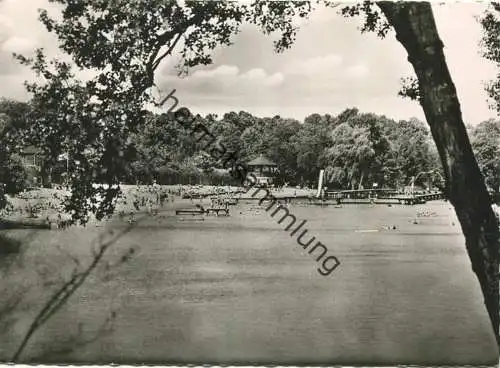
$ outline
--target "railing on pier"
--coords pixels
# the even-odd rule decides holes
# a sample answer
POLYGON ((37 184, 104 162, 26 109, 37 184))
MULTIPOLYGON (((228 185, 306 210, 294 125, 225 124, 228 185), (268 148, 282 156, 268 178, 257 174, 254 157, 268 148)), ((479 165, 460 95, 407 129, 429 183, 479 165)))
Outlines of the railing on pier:
POLYGON ((326 191, 324 198, 326 200, 334 200, 339 204, 346 200, 368 200, 371 202, 384 202, 384 200, 389 200, 404 204, 411 204, 424 203, 431 200, 437 200, 445 198, 442 192, 434 191, 414 191, 412 194, 401 190, 391 189, 364 189, 362 190, 352 190, 330 191, 326 191))

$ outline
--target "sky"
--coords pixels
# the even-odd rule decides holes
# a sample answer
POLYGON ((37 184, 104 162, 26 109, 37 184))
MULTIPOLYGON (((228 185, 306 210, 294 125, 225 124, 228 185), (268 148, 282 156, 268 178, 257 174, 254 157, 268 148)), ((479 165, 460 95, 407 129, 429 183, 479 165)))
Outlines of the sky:
MULTIPOLYGON (((302 22, 294 47, 279 55, 273 50, 273 36, 265 36, 254 26, 246 26, 233 38, 234 45, 215 50, 213 65, 194 70, 187 77, 179 78, 173 68, 174 60, 168 60, 159 68, 156 78, 161 89, 166 95, 173 89, 182 106, 188 107, 192 112, 202 114, 215 113, 220 115, 230 111, 247 111, 260 117, 277 115, 301 120, 313 113, 336 115, 348 107, 356 107, 361 111, 382 114, 398 120, 414 117, 425 120, 421 107, 415 102, 398 97, 397 93, 401 86, 401 78, 414 75, 405 51, 391 32, 383 41, 372 34, 361 34, 359 20, 342 18, 335 8, 315 10, 308 21, 302 22)), ((486 8, 485 4, 452 2, 444 4, 433 3, 433 9, 440 36, 444 43, 447 62, 458 91, 465 123, 474 125, 491 118, 496 118, 496 113, 489 108, 484 83, 495 78, 497 71, 496 66, 481 57, 479 44, 482 29, 476 19, 486 8)), ((45 0, 0 0, 0 97, 27 100, 30 96, 24 91, 23 81, 33 79, 31 71, 13 59, 11 53, 16 52, 28 55, 37 47, 44 47, 49 55, 61 56, 56 39, 44 29, 37 19, 37 8, 57 9, 45 0)))

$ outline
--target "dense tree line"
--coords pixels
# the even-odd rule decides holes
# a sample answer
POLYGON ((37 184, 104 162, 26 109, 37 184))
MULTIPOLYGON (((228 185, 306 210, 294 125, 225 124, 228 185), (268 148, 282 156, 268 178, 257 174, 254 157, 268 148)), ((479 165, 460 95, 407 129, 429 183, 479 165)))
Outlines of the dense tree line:
MULTIPOLYGON (((277 116, 270 118, 260 118, 243 111, 226 113, 220 118, 213 115, 195 117, 197 123, 205 126, 230 152, 237 152, 240 159, 245 162, 262 154, 278 164, 278 171, 276 179, 277 184, 304 185, 313 186, 317 184, 319 170, 326 169, 328 186, 335 188, 355 188, 370 187, 374 184, 387 187, 400 187, 409 183, 412 177, 439 167, 436 152, 429 131, 423 123, 415 119, 407 121, 396 121, 383 116, 361 113, 356 109, 348 109, 337 116, 312 114, 302 122, 277 116)), ((128 179, 149 182, 154 179, 169 183, 190 181, 216 184, 231 183, 231 175, 224 173, 221 160, 216 160, 203 150, 203 143, 196 134, 182 128, 169 116, 157 116, 150 114, 147 129, 135 135, 133 139, 137 155, 131 165, 128 179)), ((428 176, 420 175, 421 183, 427 183, 428 176)))
MULTIPOLYGON (((276 183, 281 184, 316 186, 320 169, 326 169, 326 181, 331 188, 351 188, 355 189, 377 185, 387 187, 400 187, 408 184, 412 177, 418 177, 417 184, 427 184, 429 176, 421 175, 439 167, 436 151, 426 124, 415 119, 397 121, 370 113, 361 113, 355 108, 349 108, 337 116, 313 114, 305 118, 303 122, 278 116, 271 118, 260 118, 244 111, 226 113, 221 117, 211 114, 204 116, 194 116, 196 123, 203 126, 230 151, 237 152, 240 159, 245 162, 262 154, 278 164, 276 183)), ((182 127, 174 120, 172 115, 147 113, 145 128, 130 135, 128 150, 122 154, 126 163, 119 174, 120 181, 127 183, 151 183, 155 181, 167 184, 236 184, 230 174, 225 170, 221 159, 217 160, 202 148, 206 143, 190 130, 182 127)), ((24 130, 29 117, 29 104, 5 100, 0 105, 0 111, 3 115, 2 126, 4 144, 1 158, 5 163, 0 174, 0 180, 8 185, 9 191, 14 192, 22 187, 27 177, 17 153, 22 147, 17 139, 12 139, 20 128, 24 130)), ((51 165, 53 179, 56 183, 64 181, 66 174, 77 169, 75 159, 64 160, 45 157, 45 166, 51 165)), ((430 176, 439 185, 439 176, 430 176)))
POLYGON ((29 120, 29 114, 30 108, 27 103, 4 99, 0 99, 0 183, 3 184, 0 190, 6 193, 15 194, 24 189, 28 184, 28 171, 23 163, 19 153, 21 147, 16 144, 15 137, 26 128, 26 125, 29 120))
MULTIPOLYGON (((206 127, 228 150, 236 152, 243 161, 248 161, 262 154, 277 163, 279 171, 276 180, 279 184, 316 186, 320 169, 325 169, 327 183, 332 188, 354 189, 372 187, 373 183, 386 187, 399 188, 410 183, 413 176, 417 179, 415 184, 425 186, 430 182, 436 186, 441 185, 442 171, 434 142, 426 125, 417 119, 402 120, 398 121, 371 113, 361 113, 355 108, 348 108, 337 116, 314 114, 307 116, 303 122, 278 116, 271 118, 261 118, 244 111, 227 113, 220 117, 212 114, 205 116, 195 115, 196 122, 206 127)), ((155 180, 160 183, 171 184, 237 184, 223 166, 221 160, 216 160, 203 150, 203 141, 176 123, 172 116, 148 113, 146 128, 130 136, 131 145, 126 155, 126 164, 119 179, 126 183, 151 183, 155 180)), ((18 153, 31 142, 19 140, 31 117, 29 104, 2 98, 0 105, 0 181, 5 185, 5 192, 15 194, 28 186, 28 171, 18 153)), ((489 120, 469 129, 473 149, 489 190, 498 193, 500 188, 500 121, 489 120)), ((51 165, 52 179, 57 183, 63 182, 67 173, 76 169, 75 160, 56 160, 48 158, 45 166, 51 165)))
POLYGON ((471 142, 480 168, 490 191, 498 194, 500 187, 500 121, 493 120, 489 120, 479 124, 471 130, 471 142))

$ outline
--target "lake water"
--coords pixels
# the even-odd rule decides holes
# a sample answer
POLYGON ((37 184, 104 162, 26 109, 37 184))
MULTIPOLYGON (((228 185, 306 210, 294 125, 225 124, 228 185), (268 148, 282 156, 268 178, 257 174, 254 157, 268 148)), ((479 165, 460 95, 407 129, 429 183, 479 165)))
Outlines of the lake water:
MULTIPOLYGON (((459 225, 449 204, 437 202, 422 206, 347 205, 342 208, 329 207, 323 208, 292 205, 289 210, 300 220, 308 220, 304 228, 328 247, 329 255, 335 255, 342 264, 328 276, 318 274, 318 264, 276 221, 255 205, 240 205, 233 209, 231 217, 205 217, 205 221, 180 221, 179 217, 153 218, 139 222, 132 232, 121 238, 110 253, 118 254, 131 245, 138 249, 134 258, 117 269, 111 280, 104 284, 99 277, 92 277, 63 310, 41 329, 26 352, 26 359, 49 362, 185 363, 352 364, 492 364, 497 361, 496 346, 478 284, 470 266, 459 225), (113 328, 92 339, 111 308, 117 307, 113 328), (423 209, 437 215, 418 218, 415 225, 416 212, 423 209), (88 336, 87 341, 72 340, 71 336, 88 336), (385 230, 384 226, 395 226, 396 230, 385 230)), ((51 251, 56 243, 72 249, 85 247, 86 229, 71 229, 63 232, 43 232, 29 247, 24 265, 51 251)), ((8 344, 16 343, 27 325, 21 322, 16 325, 8 344)), ((37 310, 41 299, 31 298, 31 307, 24 311, 25 320, 37 310)), ((1 355, 8 354, 7 348, 0 348, 1 355)), ((54 262, 63 264, 62 258, 55 258, 54 262)))

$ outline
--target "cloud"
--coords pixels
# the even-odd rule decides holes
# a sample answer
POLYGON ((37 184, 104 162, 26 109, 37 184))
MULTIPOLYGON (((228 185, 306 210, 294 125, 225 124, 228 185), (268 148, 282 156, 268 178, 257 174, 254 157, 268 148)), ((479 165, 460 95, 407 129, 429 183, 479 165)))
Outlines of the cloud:
POLYGON ((189 78, 193 79, 202 78, 208 78, 229 77, 233 77, 237 76, 239 72, 239 68, 235 66, 222 65, 215 69, 209 70, 198 70, 193 73, 189 78))
POLYGON ((17 99, 26 100, 28 96, 24 88, 23 82, 26 80, 33 80, 33 75, 29 68, 20 65, 19 62, 12 57, 13 52, 22 54, 27 56, 31 56, 36 47, 43 47, 50 57, 62 55, 57 46, 54 36, 48 33, 38 19, 38 9, 43 8, 48 9, 51 15, 59 7, 45 0, 4 0, 0 2, 0 97, 12 98, 17 99))
POLYGON ((28 99, 28 95, 24 86, 24 81, 31 79, 28 77, 26 77, 21 74, 16 74, 8 75, 0 73, 0 91, 5 93, 0 93, 0 98, 4 97, 24 101, 28 99))
POLYGON ((13 36, 9 38, 4 42, 0 45, 0 49, 7 52, 14 53, 23 53, 28 51, 32 51, 35 47, 35 41, 22 37, 13 36))
POLYGON ((364 63, 356 63, 349 65, 345 63, 342 57, 336 54, 328 54, 328 55, 309 58, 302 60, 295 60, 287 65, 282 71, 287 76, 289 81, 296 83, 295 89, 301 89, 312 94, 338 90, 341 85, 343 89, 356 88, 356 85, 350 85, 350 79, 360 80, 369 74, 369 67, 364 63))
POLYGON ((221 65, 215 68, 207 70, 197 70, 187 77, 179 78, 173 75, 166 75, 162 74, 158 75, 160 88, 169 89, 166 86, 174 85, 176 88, 185 90, 197 95, 205 95, 209 98, 214 98, 216 94, 222 97, 253 95, 258 88, 272 88, 280 86, 285 79, 282 73, 278 72, 271 74, 260 68, 254 68, 242 73, 238 66, 230 65, 221 65))
POLYGON ((12 20, 8 17, 6 15, 0 14, 0 35, 9 33, 14 28, 14 24, 12 20))
POLYGON ((261 68, 254 68, 242 73, 239 68, 233 65, 222 65, 210 70, 197 70, 191 75, 184 79, 187 82, 195 83, 198 81, 208 81, 219 82, 228 85, 233 85, 246 84, 254 86, 266 86, 270 87, 279 85, 284 79, 283 73, 275 73, 271 75, 261 68))
POLYGON ((278 72, 271 75, 268 75, 264 69, 258 68, 254 68, 256 69, 252 69, 241 75, 241 80, 245 80, 249 83, 253 83, 257 85, 261 85, 269 87, 279 86, 284 81, 284 77, 282 73, 278 72))
POLYGON ((339 67, 342 63, 342 57, 338 55, 334 54, 328 54, 330 55, 315 57, 303 60, 297 60, 293 61, 285 67, 284 72, 287 74, 296 74, 300 75, 319 74, 324 73, 330 71, 335 68, 339 67))
POLYGON ((369 68, 364 64, 357 64, 346 68, 346 70, 345 70, 348 76, 355 78, 361 78, 367 76, 369 72, 369 68))

